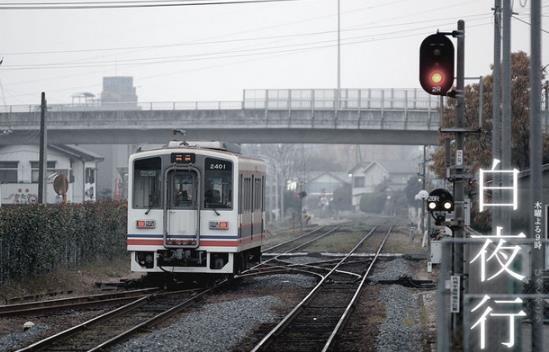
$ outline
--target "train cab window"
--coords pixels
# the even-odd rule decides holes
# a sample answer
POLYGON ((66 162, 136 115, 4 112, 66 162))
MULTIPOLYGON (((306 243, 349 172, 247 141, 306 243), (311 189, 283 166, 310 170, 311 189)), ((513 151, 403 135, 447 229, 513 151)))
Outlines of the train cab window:
POLYGON ((139 159, 134 161, 133 198, 133 208, 152 209, 157 209, 161 207, 161 160, 158 156, 153 158, 139 159))
POLYGON ((195 171, 187 170, 173 170, 168 173, 168 182, 169 184, 168 189, 169 209, 185 209, 196 208, 197 175, 195 171))
POLYGON ((205 158, 204 203, 204 208, 209 209, 232 209, 233 188, 232 161, 211 158, 205 158))

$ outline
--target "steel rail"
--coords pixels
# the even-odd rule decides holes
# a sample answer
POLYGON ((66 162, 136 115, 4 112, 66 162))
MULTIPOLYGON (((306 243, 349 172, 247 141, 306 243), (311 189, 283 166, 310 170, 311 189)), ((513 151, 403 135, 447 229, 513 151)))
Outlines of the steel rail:
POLYGON ((0 306, 0 317, 4 316, 20 314, 33 313, 51 310, 92 305, 111 303, 130 300, 145 296, 159 290, 159 288, 148 288, 146 289, 142 289, 123 292, 104 294, 99 294, 84 296, 70 297, 51 300, 21 303, 8 305, 4 305, 0 306))
MULTIPOLYGON (((90 325, 103 320, 107 320, 116 315, 128 312, 147 302, 158 296, 179 293, 179 291, 160 294, 149 294, 125 305, 108 312, 46 338, 17 351, 18 352, 26 352, 35 351, 56 342, 61 339, 86 328, 90 325)), ((88 352, 100 350, 122 340, 138 330, 151 325, 171 316, 199 298, 207 294, 231 281, 229 278, 217 283, 212 287, 204 290, 176 305, 153 317, 130 328, 89 350, 88 352)), ((299 249, 311 243, 331 234, 337 230, 340 226, 335 227, 310 240, 295 247, 281 254, 244 271, 241 275, 235 276, 235 278, 264 274, 262 273, 249 273, 250 271, 263 265, 283 255, 299 249)), ((281 267, 287 270, 315 275, 321 277, 322 283, 331 272, 324 276, 315 272, 294 268, 289 268, 281 267)), ((366 237, 354 248, 356 249, 366 238, 366 237)), ((374 228, 368 233, 370 234, 376 229, 374 228)), ((295 239, 287 242, 293 242, 295 239)), ((298 239, 303 237, 301 235, 298 239)))
POLYGON ((373 227, 370 231, 366 233, 362 239, 348 252, 346 256, 339 261, 317 284, 307 295, 304 299, 299 302, 267 335, 263 337, 261 341, 250 351, 252 352, 256 352, 267 346, 273 336, 280 332, 297 314, 297 313, 316 293, 324 283, 338 268, 341 265, 362 245, 364 241, 370 237, 373 234, 377 227, 373 227))
MULTIPOLYGON (((315 269, 325 271, 330 271, 330 268, 323 267, 315 265, 308 263, 293 263, 286 261, 278 259, 279 262, 286 264, 287 268, 299 267, 315 269)), ((337 274, 338 273, 356 277, 357 279, 361 279, 362 275, 355 273, 343 270, 336 270, 337 274)))
POLYGON ((363 276, 363 277, 351 300, 347 306, 343 314, 340 318, 337 324, 333 330, 330 336, 326 342, 321 352, 327 352, 339 331, 346 321, 349 316, 352 309, 362 291, 363 288, 366 282, 367 278, 384 246, 392 230, 393 226, 390 226, 383 240, 379 246, 375 256, 372 260, 363 276))
POLYGON ((88 299, 100 298, 107 297, 113 297, 126 295, 136 293, 150 293, 155 290, 157 290, 160 288, 154 287, 155 288, 150 288, 131 290, 119 292, 101 293, 86 295, 82 295, 70 297, 66 297, 36 301, 30 301, 18 303, 0 305, 0 313, 6 310, 12 310, 10 309, 30 307, 40 304, 53 304, 64 303, 72 301, 78 301, 88 299))
POLYGON ((264 252, 268 252, 273 250, 274 249, 289 243, 294 242, 302 238, 310 235, 321 229, 326 226, 317 226, 317 227, 297 237, 292 239, 275 245, 268 248, 264 249, 264 252))
POLYGON ((250 268, 242 272, 241 274, 244 274, 249 272, 259 267, 279 258, 280 257, 285 255, 302 248, 308 245, 333 233, 340 228, 340 225, 338 225, 316 237, 284 252, 277 255, 250 268))
MULTIPOLYGON (((155 298, 165 296, 188 292, 194 290, 179 290, 170 292, 155 294, 149 294, 127 304, 109 311, 84 322, 47 337, 21 349, 16 350, 16 352, 25 352, 36 351, 46 347, 52 344, 77 332, 85 329, 92 324, 109 319, 119 314, 126 313, 155 298)), ((202 292, 194 296, 192 297, 196 297, 202 293, 202 292)))
POLYGON ((149 326, 168 318, 181 310, 191 303, 205 295, 217 289, 231 280, 225 279, 212 287, 204 290, 184 301, 145 321, 100 344, 93 348, 88 350, 88 352, 98 351, 104 348, 122 340, 130 335, 147 326, 149 326))

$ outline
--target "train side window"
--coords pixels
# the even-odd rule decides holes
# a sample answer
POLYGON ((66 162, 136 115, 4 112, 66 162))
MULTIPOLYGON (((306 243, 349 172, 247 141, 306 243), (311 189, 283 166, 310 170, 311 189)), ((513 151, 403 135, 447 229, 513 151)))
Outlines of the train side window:
POLYGON ((232 162, 226 160, 210 158, 206 158, 205 163, 205 176, 204 199, 204 208, 209 209, 231 209, 233 205, 233 187, 232 162))
POLYGON ((134 160, 133 195, 133 208, 149 209, 147 208, 158 209, 161 207, 161 161, 160 157, 155 157, 151 158, 134 160))
POLYGON ((255 193, 254 198, 254 209, 259 210, 261 210, 262 206, 262 201, 261 203, 262 195, 262 179, 260 178, 255 178, 255 185, 254 189, 255 193))

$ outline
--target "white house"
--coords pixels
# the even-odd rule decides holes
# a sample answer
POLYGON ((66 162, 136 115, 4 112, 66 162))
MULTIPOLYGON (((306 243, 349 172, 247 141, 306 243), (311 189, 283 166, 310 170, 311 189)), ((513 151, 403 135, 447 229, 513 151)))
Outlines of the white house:
POLYGON ((384 181, 389 178, 389 173, 384 166, 377 162, 373 161, 374 162, 367 162, 357 165, 349 171, 349 174, 352 178, 352 204, 355 209, 358 209, 360 204, 360 199, 363 194, 371 193, 375 192, 376 187, 384 181))
MULTIPOLYGON (((61 201, 61 197, 57 195, 53 187, 53 181, 55 177, 61 174, 65 175, 69 181, 67 196, 67 202, 77 203, 96 200, 96 176, 97 162, 102 160, 102 157, 78 147, 65 145, 49 145, 47 153, 47 164, 48 184, 46 193, 48 203, 56 203, 61 201)), ((22 204, 36 202, 38 197, 39 159, 39 145, 10 145, 8 146, 0 146, 0 190, 1 204, 22 204)))
POLYGON ((403 190, 406 186, 408 179, 413 176, 417 176, 417 163, 413 160, 393 160, 395 161, 366 162, 357 165, 348 172, 352 177, 352 189, 353 199, 352 203, 355 209, 359 209, 360 199, 363 194, 371 193, 375 192, 377 186, 379 186, 382 182, 386 182, 387 188, 393 191, 403 190))

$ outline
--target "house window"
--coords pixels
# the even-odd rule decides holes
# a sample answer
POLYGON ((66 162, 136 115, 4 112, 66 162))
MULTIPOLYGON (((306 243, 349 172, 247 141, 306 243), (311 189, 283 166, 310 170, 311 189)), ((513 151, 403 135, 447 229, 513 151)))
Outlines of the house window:
MULTIPOLYGON (((34 183, 38 183, 39 181, 39 162, 37 161, 32 161, 30 162, 31 166, 31 182, 34 183)), ((56 164, 56 161, 47 161, 47 173, 48 179, 54 175, 56 171, 55 168, 56 164)))
POLYGON ((363 176, 358 176, 354 177, 354 187, 356 188, 360 188, 365 187, 365 177, 363 176))
POLYGON ((0 183, 17 183, 18 181, 18 162, 16 161, 3 161, 1 162, 0 163, 0 183))
POLYGON ((95 169, 93 168, 86 168, 85 171, 85 183, 91 184, 95 183, 95 169))

